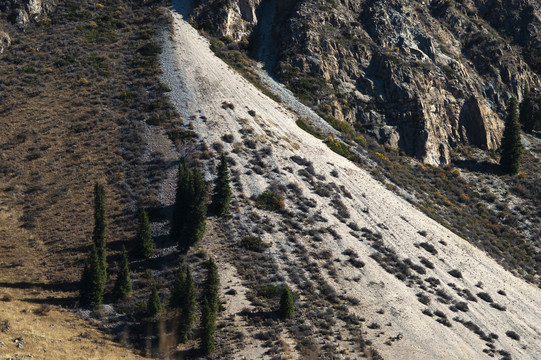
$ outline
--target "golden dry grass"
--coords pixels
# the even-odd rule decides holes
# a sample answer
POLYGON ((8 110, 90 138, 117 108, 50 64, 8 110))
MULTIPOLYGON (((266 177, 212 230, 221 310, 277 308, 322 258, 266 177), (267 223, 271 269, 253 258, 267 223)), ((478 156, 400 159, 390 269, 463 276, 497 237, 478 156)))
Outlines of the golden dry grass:
POLYGON ((36 358, 59 359, 98 359, 135 358, 131 352, 112 342, 110 336, 97 330, 96 326, 81 319, 72 310, 77 304, 78 282, 90 244, 93 225, 93 185, 97 182, 104 184, 107 192, 109 255, 116 255, 122 244, 133 237, 136 204, 148 183, 137 160, 142 142, 135 135, 138 122, 160 113, 166 106, 148 109, 147 105, 160 95, 156 64, 137 69, 129 64, 141 57, 136 50, 143 44, 151 40, 156 28, 164 24, 155 23, 157 7, 138 8, 105 1, 106 6, 95 8, 83 0, 76 8, 60 1, 57 9, 48 21, 28 26, 24 33, 6 23, 2 24, 15 41, 0 57, 2 72, 0 76, 0 299, 5 298, 0 307, 0 320, 9 322, 10 330, 0 333, 0 357, 29 354, 36 358), (97 33, 106 36, 117 34, 108 41, 94 36, 84 24, 91 19, 97 19, 97 33), (119 100, 119 95, 129 89, 135 94, 129 101, 119 100), (22 348, 17 348, 12 341, 21 335, 25 340, 22 348), (51 306, 43 317, 33 312, 43 306, 51 306), (146 21, 144 16, 152 16, 153 22, 146 21))

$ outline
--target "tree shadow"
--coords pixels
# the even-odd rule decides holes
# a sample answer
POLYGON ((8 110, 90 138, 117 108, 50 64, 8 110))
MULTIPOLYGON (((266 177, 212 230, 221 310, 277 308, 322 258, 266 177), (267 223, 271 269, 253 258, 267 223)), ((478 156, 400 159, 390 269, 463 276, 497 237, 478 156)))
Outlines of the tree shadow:
POLYGON ((501 175, 502 173, 501 169, 499 164, 492 163, 487 161, 478 161, 470 159, 466 160, 462 160, 454 161, 453 163, 457 168, 469 170, 469 171, 478 173, 496 175, 501 175))
POLYGON ((173 210, 173 205, 167 205, 169 206, 151 207, 146 209, 149 219, 150 222, 159 222, 168 220, 171 218, 173 210))
POLYGON ((78 290, 78 282, 66 282, 44 283, 36 283, 21 281, 19 282, 0 282, 0 287, 12 288, 17 289, 38 289, 50 291, 61 292, 73 292, 78 290))

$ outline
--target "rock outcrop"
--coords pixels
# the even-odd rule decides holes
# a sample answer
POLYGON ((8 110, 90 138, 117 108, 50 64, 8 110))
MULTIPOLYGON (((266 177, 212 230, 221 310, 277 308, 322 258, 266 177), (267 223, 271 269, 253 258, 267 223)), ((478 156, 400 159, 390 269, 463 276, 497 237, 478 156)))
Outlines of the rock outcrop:
POLYGON ((431 164, 446 164, 453 148, 461 144, 470 144, 486 149, 497 149, 500 141, 506 102, 512 95, 520 100, 524 87, 541 88, 538 73, 541 69, 541 13, 538 6, 527 0, 490 1, 486 0, 465 0, 458 2, 439 0, 421 2, 410 0, 343 0, 339 1, 305 0, 290 2, 279 0, 202 0, 191 14, 191 19, 210 32, 237 41, 249 38, 251 48, 268 47, 271 41, 274 57, 261 60, 270 61, 276 75, 304 100, 324 115, 347 121, 360 130, 374 135, 382 142, 401 147, 407 153, 431 164))
POLYGON ((9 22, 16 24, 20 27, 24 27, 30 22, 39 20, 41 16, 51 13, 54 9, 55 5, 55 0, 13 0, 0 3, 0 11, 6 15, 9 22))

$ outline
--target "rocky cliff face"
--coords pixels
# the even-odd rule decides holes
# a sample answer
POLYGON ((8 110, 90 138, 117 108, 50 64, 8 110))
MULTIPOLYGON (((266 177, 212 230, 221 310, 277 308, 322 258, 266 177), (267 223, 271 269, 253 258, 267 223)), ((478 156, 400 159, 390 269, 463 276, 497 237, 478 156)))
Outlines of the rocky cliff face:
POLYGON ((521 99, 523 87, 539 88, 541 84, 537 72, 541 70, 541 11, 536 2, 525 0, 464 0, 460 1, 368 0, 301 0, 294 2, 279 0, 202 0, 194 9, 190 18, 210 32, 239 41, 249 39, 253 49, 272 48, 271 56, 261 59, 270 63, 275 74, 302 98, 325 115, 349 122, 359 130, 375 135, 381 142, 400 147, 409 154, 433 164, 446 164, 450 158, 450 151, 459 144, 471 144, 486 149, 496 149, 499 145, 505 113, 505 103, 511 95, 521 99))

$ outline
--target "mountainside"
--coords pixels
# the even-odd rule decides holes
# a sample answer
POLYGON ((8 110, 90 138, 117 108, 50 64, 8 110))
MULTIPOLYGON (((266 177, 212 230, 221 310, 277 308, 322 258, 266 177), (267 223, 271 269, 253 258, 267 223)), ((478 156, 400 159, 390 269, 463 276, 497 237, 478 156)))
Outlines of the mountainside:
POLYGON ((537 10, 517 1, 502 4, 397 2, 227 1, 155 0, 11 0, 0 3, 0 356, 7 358, 64 359, 198 358, 221 359, 541 359, 541 183, 539 172, 541 141, 535 132, 522 135, 524 154, 518 175, 502 175, 494 149, 500 141, 504 101, 512 94, 519 95, 526 83, 535 88, 537 10), (190 216, 202 237, 190 248, 169 229, 193 230, 179 213, 190 216), (225 214, 218 214, 214 202, 219 181, 231 187, 231 202, 225 214), (87 302, 95 284, 103 286, 102 304, 87 302), (466 47, 458 38, 470 39, 477 30, 487 37, 466 47), (190 312, 178 303, 189 292, 195 305, 190 312), (431 166, 390 145, 396 145, 430 163, 450 163, 445 166, 431 166), (218 268, 213 282, 208 280, 213 258, 218 268), (143 256, 140 240, 144 237, 152 246, 143 256), (215 340, 215 349, 205 356, 209 337, 215 340), (246 57, 246 52, 266 62, 266 67, 246 57), (499 51, 494 38, 507 44, 499 51))
MULTIPOLYGON (((390 359, 482 359, 491 357, 528 359, 540 356, 539 339, 541 290, 516 278, 480 251, 422 214, 355 165, 332 151, 320 140, 307 134, 296 125, 297 115, 266 97, 212 54, 206 41, 174 12, 173 38, 164 40, 164 49, 176 49, 164 53, 164 79, 172 89, 171 97, 184 121, 184 125, 199 134, 199 140, 216 151, 225 151, 228 155, 235 188, 232 219, 223 222, 224 235, 215 242, 207 238, 203 245, 212 255, 234 264, 245 289, 225 298, 226 312, 247 294, 250 301, 239 317, 235 316, 224 322, 223 329, 237 328, 239 323, 246 329, 260 329, 249 341, 235 342, 229 357, 238 358, 249 352, 251 358, 267 358, 287 352, 286 358, 355 358, 381 355, 390 359), (295 320, 279 323, 264 317, 276 304, 265 291, 283 282, 290 284, 297 294, 295 320), (240 239, 248 235, 261 237, 270 247, 261 254, 239 252, 240 239), (258 200, 265 191, 276 194, 284 203, 277 208, 262 208, 258 200), (511 338, 513 331, 521 331, 518 343, 511 338), (261 352, 260 346, 269 348, 266 353, 261 352)), ((199 157, 200 163, 212 173, 216 163, 213 158, 199 157)), ((178 0, 176 10, 185 15, 188 3, 178 0)))
POLYGON ((541 15, 539 2, 519 0, 499 1, 366 1, 360 0, 331 1, 303 0, 294 2, 269 0, 265 1, 230 1, 211 0, 198 2, 189 18, 207 31, 233 41, 247 42, 252 52, 268 65, 280 80, 285 83, 303 100, 312 105, 324 115, 347 121, 360 130, 374 135, 382 142, 396 146, 430 164, 448 164, 454 147, 461 144, 469 144, 492 150, 499 148, 506 102, 511 95, 521 99, 524 87, 539 88, 540 50, 541 15))

